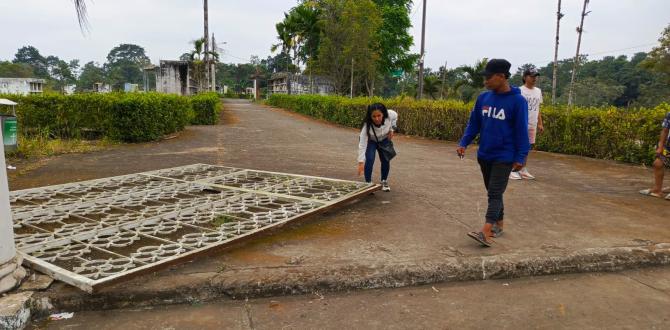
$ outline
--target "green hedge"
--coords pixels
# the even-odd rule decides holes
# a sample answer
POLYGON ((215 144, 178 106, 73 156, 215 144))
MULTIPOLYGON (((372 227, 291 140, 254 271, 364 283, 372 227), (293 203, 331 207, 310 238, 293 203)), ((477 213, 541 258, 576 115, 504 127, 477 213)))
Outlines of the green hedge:
POLYGON ((192 107, 195 115, 191 123, 195 125, 213 125, 218 123, 221 106, 219 95, 214 92, 210 92, 197 95, 191 98, 192 107))
POLYGON ((156 140, 164 136, 184 129, 194 116, 188 98, 175 95, 152 93, 141 94, 137 93, 119 95, 117 99, 112 102, 107 120, 106 135, 112 139, 130 142, 140 142, 156 140))
POLYGON ((198 95, 190 98, 176 95, 153 93, 132 93, 84 94, 66 95, 45 93, 31 96, 0 95, 0 98, 6 98, 18 102, 17 113, 20 134, 26 135, 47 133, 50 137, 66 139, 70 138, 105 137, 115 140, 129 142, 140 142, 156 140, 166 135, 182 130, 189 124, 215 124, 221 107, 217 95, 213 93, 198 95))
MULTIPOLYGON (((663 104, 651 109, 583 108, 574 108, 570 111, 564 107, 543 106, 541 111, 544 121, 545 133, 538 135, 536 148, 540 150, 634 163, 651 163, 660 132, 660 124, 665 113, 670 112, 670 105, 663 104)), ((398 131, 405 134, 452 141, 457 141, 462 136, 473 104, 456 101, 418 101, 407 98, 379 99, 359 98, 350 99, 345 97, 305 95, 301 96, 274 94, 267 100, 267 104, 283 108, 350 127, 360 127, 368 104, 375 102, 382 102, 399 113, 398 131)))

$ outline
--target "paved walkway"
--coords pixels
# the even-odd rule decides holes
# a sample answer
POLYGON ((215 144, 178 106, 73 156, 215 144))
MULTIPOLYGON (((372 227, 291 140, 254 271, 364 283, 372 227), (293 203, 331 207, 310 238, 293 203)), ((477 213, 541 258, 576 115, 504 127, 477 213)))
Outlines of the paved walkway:
MULTIPOLYGON (((304 224, 285 227, 272 235, 205 259, 199 260, 132 281, 115 288, 143 288, 157 290, 187 286, 195 278, 208 283, 254 280, 254 275, 271 282, 287 275, 298 281, 309 272, 337 268, 331 275, 345 274, 356 277, 346 268, 364 264, 368 272, 383 266, 396 265, 400 272, 407 265, 446 259, 501 255, 554 256, 590 248, 648 245, 654 242, 670 242, 670 202, 638 195, 637 190, 650 186, 651 170, 642 167, 564 155, 532 152, 528 168, 538 177, 535 181, 510 182, 506 198, 506 234, 490 249, 481 248, 465 235, 467 231, 480 228, 486 208, 486 196, 473 149, 462 162, 455 155, 455 143, 399 136, 395 141, 399 155, 392 163, 390 182, 393 190, 390 194, 380 192, 312 219, 304 224)), ((59 156, 24 174, 10 176, 11 190, 113 176, 195 163, 203 163, 355 180, 358 132, 353 129, 331 125, 285 111, 240 101, 227 101, 223 124, 215 126, 190 127, 176 138, 160 142, 116 147, 110 150, 88 154, 59 156)), ((53 292, 68 291, 64 286, 56 286, 53 292)))
POLYGON ((670 268, 665 267, 610 274, 586 274, 448 284, 397 289, 374 290, 344 294, 315 294, 292 297, 281 297, 235 301, 219 301, 206 304, 196 304, 75 313, 74 317, 68 320, 33 324, 48 329, 90 329, 94 323, 97 329, 342 329, 609 329, 670 329, 670 268))

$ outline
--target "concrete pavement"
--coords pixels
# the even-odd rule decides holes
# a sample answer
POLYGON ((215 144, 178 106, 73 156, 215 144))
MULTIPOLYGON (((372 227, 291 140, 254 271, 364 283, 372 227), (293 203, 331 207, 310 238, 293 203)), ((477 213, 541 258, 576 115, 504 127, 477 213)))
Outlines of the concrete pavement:
POLYGON ((256 299, 236 301, 224 300, 203 304, 195 303, 191 304, 75 313, 73 319, 49 322, 35 322, 27 328, 62 329, 89 329, 94 323, 99 330, 108 329, 480 329, 484 328, 507 329, 666 329, 670 327, 670 268, 666 267, 603 274, 599 273, 457 283, 395 289, 386 289, 334 294, 321 293, 299 296, 256 299))
MULTIPOLYGON (((528 166, 537 177, 535 181, 511 182, 506 195, 506 233, 491 249, 483 249, 465 236, 466 231, 480 228, 486 206, 486 197, 473 149, 462 162, 454 155, 455 143, 399 136, 395 140, 399 155, 392 163, 390 182, 393 192, 368 196, 341 208, 314 217, 305 224, 285 227, 273 234, 218 254, 111 287, 91 296, 60 283, 40 294, 50 299, 56 308, 75 310, 201 301, 227 297, 237 298, 360 288, 394 287, 454 280, 470 280, 474 273, 485 279, 487 270, 503 269, 496 277, 508 277, 584 271, 611 271, 643 265, 670 264, 670 247, 659 243, 670 242, 670 202, 638 195, 636 191, 651 184, 651 170, 638 166, 557 154, 533 152, 528 166)), ((10 177, 11 190, 98 178, 196 163, 203 163, 356 180, 355 171, 358 134, 356 130, 317 121, 279 109, 238 101, 227 101, 222 125, 190 127, 176 138, 160 142, 116 147, 110 150, 88 154, 59 156, 44 162, 41 167, 10 177)))

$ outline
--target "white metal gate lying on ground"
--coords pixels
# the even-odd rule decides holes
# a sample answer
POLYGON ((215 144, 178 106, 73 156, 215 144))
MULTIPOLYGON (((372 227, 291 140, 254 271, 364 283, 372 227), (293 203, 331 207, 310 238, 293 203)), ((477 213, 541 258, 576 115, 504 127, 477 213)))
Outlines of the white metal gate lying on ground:
POLYGON ((122 176, 11 192, 10 199, 13 215, 16 247, 30 266, 55 278, 89 292, 138 274, 155 270, 168 265, 185 261, 263 231, 309 215, 378 189, 377 185, 350 181, 199 164, 122 176))

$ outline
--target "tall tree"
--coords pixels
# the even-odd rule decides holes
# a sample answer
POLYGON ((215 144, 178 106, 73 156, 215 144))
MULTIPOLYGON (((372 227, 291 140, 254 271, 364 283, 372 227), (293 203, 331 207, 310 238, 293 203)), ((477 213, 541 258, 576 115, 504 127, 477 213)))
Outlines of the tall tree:
POLYGON ((583 8, 581 16, 580 25, 577 29, 578 35, 578 40, 575 58, 574 58, 572 75, 570 85, 568 96, 568 106, 572 105, 573 86, 575 82, 575 78, 579 64, 579 55, 583 31, 584 21, 585 17, 591 12, 586 10, 588 4, 590 0, 584 0, 583 8))
POLYGON ((63 93, 65 92, 67 86, 71 85, 76 83, 76 73, 79 67, 79 60, 74 60, 67 62, 53 55, 46 58, 47 67, 53 84, 53 88, 63 93))
POLYGON ((440 89, 442 82, 441 82, 439 77, 435 75, 428 75, 424 77, 423 92, 427 95, 429 95, 432 99, 436 99, 436 96, 440 89))
POLYGON ((670 84, 670 24, 664 30, 661 37, 659 39, 659 46, 653 48, 646 59, 640 64, 645 68, 657 73, 662 74, 666 77, 668 83, 670 84))
POLYGON ((98 83, 102 83, 106 80, 105 77, 105 73, 103 67, 92 61, 87 63, 83 67, 76 84, 76 88, 77 92, 82 92, 94 90, 93 89, 94 84, 98 83))
POLYGON ((315 61, 318 56, 318 50, 322 30, 319 22, 321 13, 320 9, 315 1, 304 1, 297 6, 292 8, 288 13, 284 13, 284 19, 280 22, 276 24, 277 37, 280 42, 272 46, 271 51, 275 51, 281 48, 282 52, 290 56, 290 52, 293 51, 293 64, 297 67, 301 63, 305 64, 309 61, 315 61))
POLYGON ((49 73, 47 67, 46 58, 40 54, 39 50, 32 46, 25 46, 18 49, 13 62, 16 63, 22 63, 31 66, 36 76, 40 78, 49 78, 49 73))
POLYGON ((142 68, 150 63, 143 47, 132 44, 122 44, 110 50, 107 56, 107 62, 104 67, 108 74, 108 81, 113 88, 117 90, 122 89, 124 83, 134 83, 139 84, 143 81, 142 68))
POLYGON ((318 71, 331 79, 337 92, 341 94, 350 89, 349 79, 353 72, 354 78, 354 84, 353 89, 359 91, 365 86, 368 95, 372 94, 373 87, 377 72, 377 64, 380 57, 380 48, 378 34, 379 28, 382 23, 378 8, 372 0, 322 0, 320 4, 322 15, 323 32, 319 48, 319 57, 315 64, 318 71))
POLYGON ((381 14, 382 22, 378 34, 380 49, 379 70, 383 73, 389 74, 398 69, 408 72, 413 71, 414 65, 418 59, 418 55, 410 53, 410 49, 413 44, 413 37, 408 33, 411 27, 410 12, 412 4, 412 0, 374 0, 381 14))
POLYGON ((206 38, 201 38, 193 41, 194 49, 190 52, 189 56, 189 60, 194 70, 194 77, 199 87, 199 90, 205 90, 207 85, 206 83, 208 78, 206 73, 207 69, 208 57, 211 56, 215 59, 218 59, 218 53, 204 49, 204 46, 206 42, 206 38))
POLYGON ((33 69, 30 65, 23 63, 13 63, 6 61, 0 61, 0 77, 15 78, 32 78, 34 75, 33 69))

